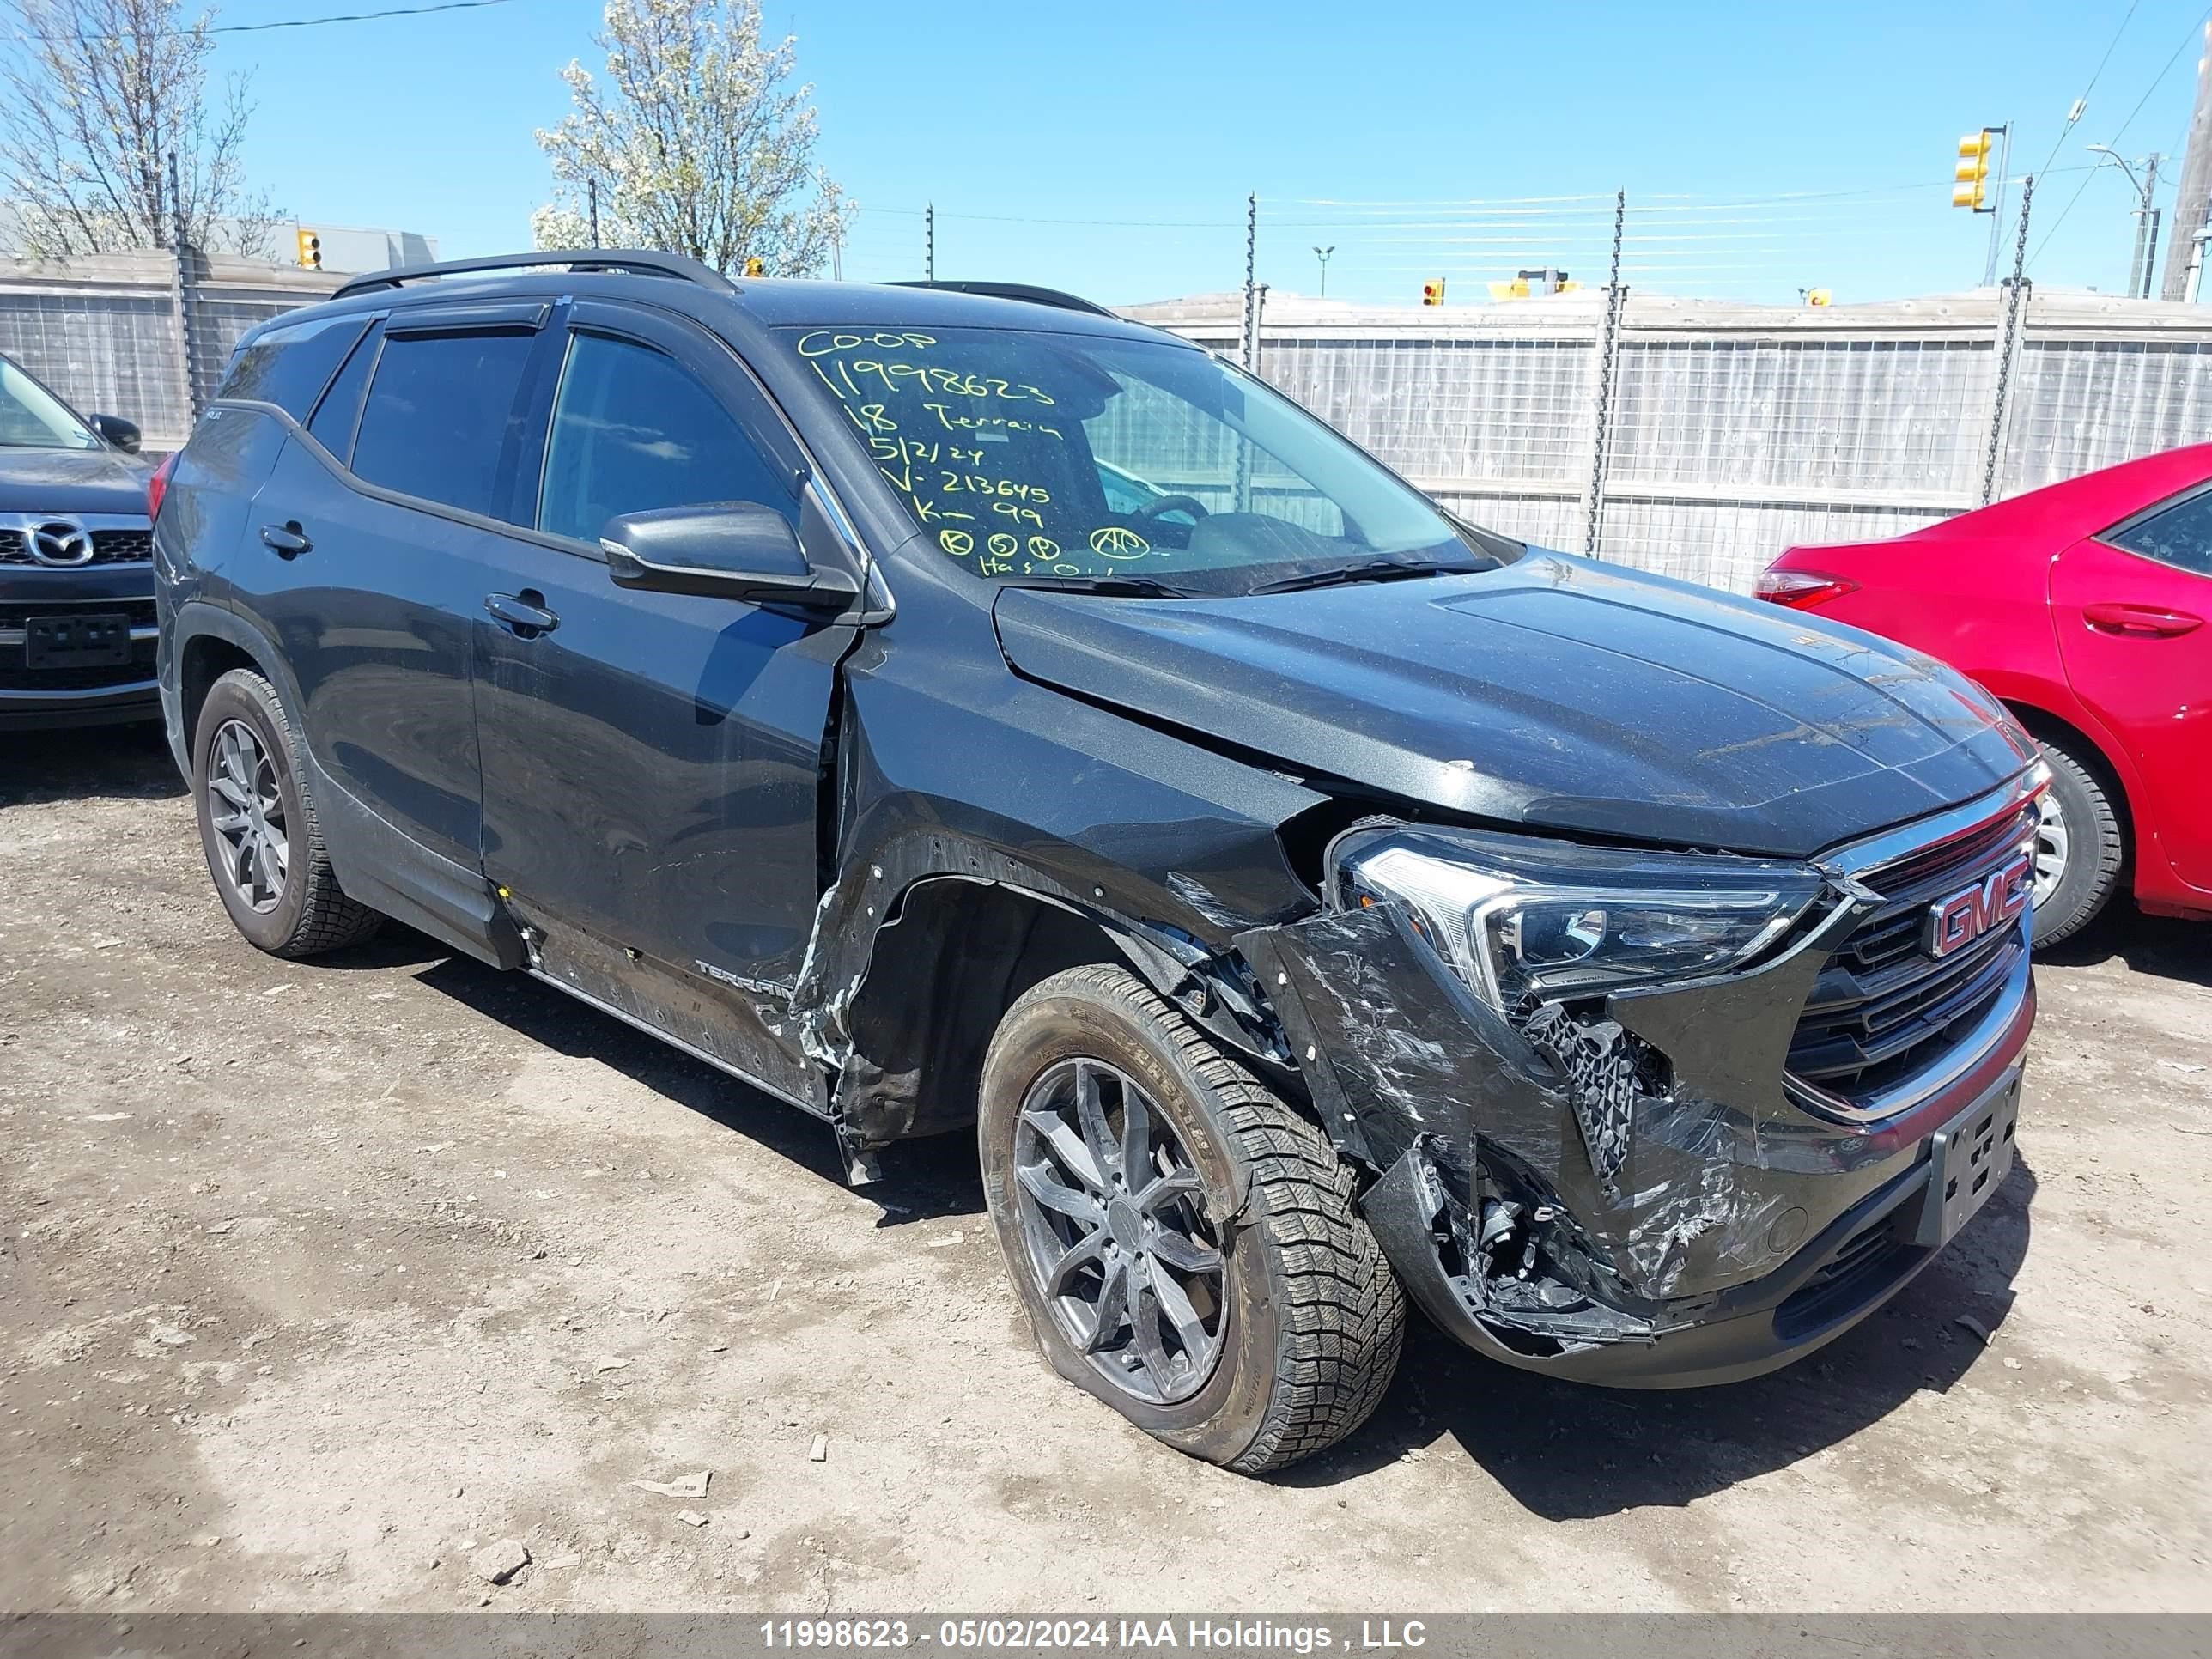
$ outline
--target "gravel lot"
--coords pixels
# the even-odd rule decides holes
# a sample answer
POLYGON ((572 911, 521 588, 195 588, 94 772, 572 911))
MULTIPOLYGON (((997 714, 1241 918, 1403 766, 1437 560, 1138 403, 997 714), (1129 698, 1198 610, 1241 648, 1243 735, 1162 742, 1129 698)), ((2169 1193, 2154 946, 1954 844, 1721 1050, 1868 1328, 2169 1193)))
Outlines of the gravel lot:
POLYGON ((842 1185, 827 1131, 608 1019, 398 932, 348 959, 308 966, 263 958, 234 935, 210 889, 183 793, 151 732, 0 738, 0 1609, 2211 1609, 2212 930, 2124 917, 2045 969, 2021 1159, 1992 1206, 1897 1304, 1801 1369, 1695 1395, 1604 1395, 1488 1367, 1422 1329, 1378 1419, 1338 1453, 1272 1483, 1229 1476, 1161 1449, 1042 1368, 1004 1285, 965 1138, 914 1148, 864 1194, 842 1185), (524 1542, 532 1564, 495 1589, 471 1558, 507 1538, 524 1542), (705 1468, 705 1497, 665 1498, 628 1485, 705 1468))

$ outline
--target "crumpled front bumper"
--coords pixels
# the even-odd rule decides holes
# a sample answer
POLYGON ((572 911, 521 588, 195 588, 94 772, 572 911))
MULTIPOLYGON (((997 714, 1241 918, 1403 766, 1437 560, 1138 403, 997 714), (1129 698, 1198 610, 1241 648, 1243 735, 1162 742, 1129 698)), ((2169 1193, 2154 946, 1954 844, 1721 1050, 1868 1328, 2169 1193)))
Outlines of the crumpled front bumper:
POLYGON ((1341 1149, 1382 1173, 1363 1199, 1363 1211, 1410 1294, 1447 1332, 1507 1363, 1593 1382, 1656 1388, 1727 1382, 1773 1369, 1848 1330, 1925 1267, 1948 1233, 1940 1202, 1930 1211, 1931 1148, 1973 1108, 2002 1125, 2006 1164, 2035 996, 2024 951, 2001 996, 1924 1095, 1875 1121, 1850 1121, 1811 1109, 1784 1082, 1784 1059, 1814 981, 1856 916, 1841 903, 1785 952, 1753 972, 1611 997, 1600 1012, 1547 1009, 1513 1021, 1474 999, 1418 936, 1396 903, 1244 932, 1237 941, 1269 994, 1313 1095, 1341 1149))

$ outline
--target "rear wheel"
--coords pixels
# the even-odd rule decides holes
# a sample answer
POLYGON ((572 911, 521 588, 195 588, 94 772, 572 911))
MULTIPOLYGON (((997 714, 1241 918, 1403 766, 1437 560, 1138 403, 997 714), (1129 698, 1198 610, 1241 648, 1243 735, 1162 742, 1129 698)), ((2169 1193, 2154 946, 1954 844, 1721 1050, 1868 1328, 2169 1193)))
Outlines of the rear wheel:
POLYGON ((219 896, 238 930, 254 945, 277 957, 302 957, 359 943, 374 933, 381 918, 342 893, 325 853, 313 802, 300 774, 295 741, 287 714, 269 681, 248 669, 234 669, 222 675, 210 690, 195 727, 192 778, 198 823, 209 867, 219 896))
POLYGON ((2043 750, 2053 780, 2043 802, 2035 856, 2033 941, 2038 947, 2054 945, 2078 933, 2097 917, 2119 887, 2124 860, 2124 843, 2117 811, 2100 775, 2066 750, 2046 741, 2043 750))
POLYGON ((1335 1444, 1372 1413, 1394 1371, 1404 1330, 1403 1295, 1352 1200, 1352 1175, 1319 1131, 1206 1039, 1138 979, 1116 967, 1082 967, 1052 976, 1017 1000, 1002 1022, 985 1061, 978 1128, 988 1202, 1005 1257, 1040 1345, 1054 1368, 1157 1437, 1189 1454, 1250 1474, 1279 1468, 1335 1444))

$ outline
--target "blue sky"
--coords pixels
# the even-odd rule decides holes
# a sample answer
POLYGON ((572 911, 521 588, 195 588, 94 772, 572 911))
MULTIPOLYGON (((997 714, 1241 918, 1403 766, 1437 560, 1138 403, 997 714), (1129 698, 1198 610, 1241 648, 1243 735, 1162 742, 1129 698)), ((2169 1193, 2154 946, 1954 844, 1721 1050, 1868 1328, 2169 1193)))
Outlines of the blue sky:
MULTIPOLYGON (((848 277, 919 275, 924 204, 937 207, 937 271, 1064 285, 1118 303, 1233 287, 1242 280, 1244 197, 1261 196, 1260 277, 1285 290, 1315 291, 1314 244, 1333 246, 1331 295, 1412 303, 1425 275, 1449 275, 1454 304, 1520 264, 1565 263, 1577 276, 1601 276, 1614 189, 1630 192, 1632 276, 1640 287, 1778 301, 1824 285, 1841 301, 1959 289, 1979 280, 1990 222, 1948 206, 1953 145, 1964 130, 2014 118, 2014 173, 2040 169, 2031 274, 2044 283, 2120 288, 2129 258, 2135 197, 2117 169, 2089 173, 2088 143, 2113 142, 2130 160, 2182 147, 2201 49, 2202 0, 1985 0, 1812 7, 1713 0, 1672 5, 1347 7, 1340 3, 1054 5, 769 2, 768 27, 793 33, 823 118, 822 161, 862 207, 845 254, 848 277), (2087 111, 2069 134, 2063 118, 2086 90, 2087 111)), ((223 37, 218 68, 252 70, 258 108, 247 147, 252 177, 301 220, 426 231, 449 258, 520 246, 550 181, 532 131, 558 122, 567 99, 556 71, 573 56, 594 63, 595 0, 513 0, 480 11, 223 37)), ((218 21, 236 24, 358 9, 335 0, 228 0, 218 21)))

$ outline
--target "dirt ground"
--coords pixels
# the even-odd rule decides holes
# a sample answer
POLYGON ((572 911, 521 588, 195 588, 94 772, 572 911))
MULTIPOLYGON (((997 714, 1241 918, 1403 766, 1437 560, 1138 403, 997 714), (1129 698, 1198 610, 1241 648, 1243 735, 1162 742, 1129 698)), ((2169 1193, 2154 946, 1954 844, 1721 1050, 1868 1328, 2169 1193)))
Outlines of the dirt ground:
POLYGON ((1993 1204, 1897 1304, 1801 1368, 1690 1395, 1606 1395, 1490 1367, 1420 1328, 1378 1419, 1337 1453, 1269 1483, 1226 1474, 1162 1449, 1043 1369, 1004 1284, 964 1137, 890 1158, 882 1186, 848 1191, 822 1127, 525 979, 500 975, 400 932, 345 959, 306 966, 261 957, 234 934, 210 890, 185 798, 156 735, 134 732, 0 740, 0 1610, 514 1609, 1030 1610, 2212 1609, 2212 930, 2126 917, 2044 969, 2021 1162, 1993 1204), (507 1538, 526 1544, 533 1564, 493 1590, 470 1558, 507 1538), (704 1498, 664 1498, 627 1484, 711 1470, 704 1498))

